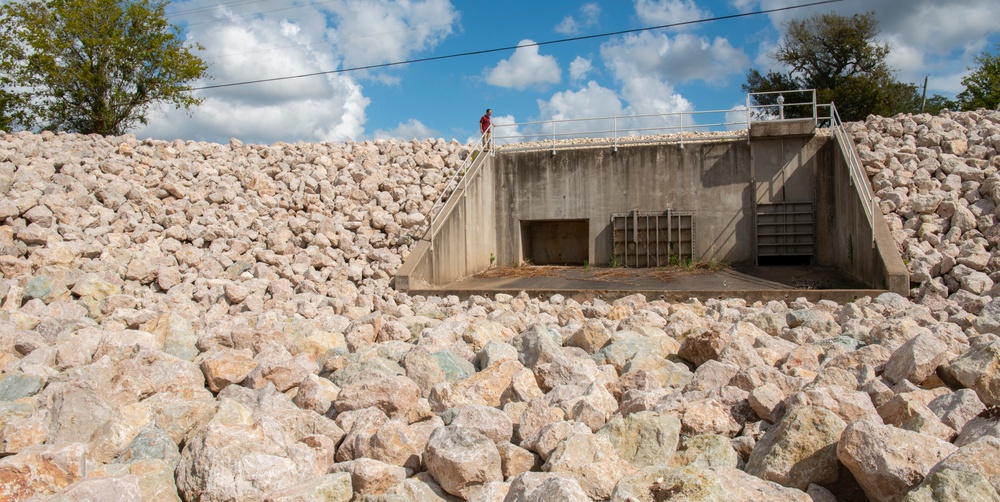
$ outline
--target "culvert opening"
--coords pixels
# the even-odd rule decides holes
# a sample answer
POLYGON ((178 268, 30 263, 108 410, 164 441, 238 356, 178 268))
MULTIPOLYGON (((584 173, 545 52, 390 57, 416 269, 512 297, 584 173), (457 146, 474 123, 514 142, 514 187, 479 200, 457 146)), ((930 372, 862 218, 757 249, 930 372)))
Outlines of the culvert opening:
POLYGON ((811 264, 812 256, 760 256, 758 259, 758 266, 807 266, 811 264))
POLYGON ((525 261, 535 265, 584 265, 589 256, 589 220, 563 220, 521 221, 521 230, 522 255, 525 261))

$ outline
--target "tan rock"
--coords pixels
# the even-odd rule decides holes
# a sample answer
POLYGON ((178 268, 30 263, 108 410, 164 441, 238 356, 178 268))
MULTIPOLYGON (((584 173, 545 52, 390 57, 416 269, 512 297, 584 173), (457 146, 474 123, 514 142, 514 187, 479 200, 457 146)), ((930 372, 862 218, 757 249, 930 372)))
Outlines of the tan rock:
POLYGON ((503 479, 500 454, 494 442, 486 436, 474 431, 447 426, 439 428, 432 434, 427 446, 425 459, 427 470, 444 490, 451 494, 464 498, 468 498, 475 486, 494 481, 499 481, 503 479))
POLYGON ((650 411, 630 414, 626 417, 614 416, 597 434, 608 437, 620 457, 637 468, 642 468, 665 464, 669 464, 677 448, 681 426, 680 421, 675 417, 650 411))
POLYGON ((525 472, 539 469, 541 465, 540 459, 530 451, 516 445, 509 443, 501 443, 497 445, 501 460, 501 471, 504 479, 508 479, 513 478, 525 472))
POLYGON ((390 418, 401 417, 406 415, 410 409, 414 407, 420 396, 420 391, 416 384, 407 378, 400 376, 389 376, 378 374, 369 374, 368 376, 360 375, 356 378, 352 377, 342 386, 334 405, 338 413, 346 411, 361 409, 374 406, 386 413, 390 418))
POLYGON ((253 352, 249 349, 230 349, 225 348, 204 354, 199 365, 204 374, 208 387, 212 392, 217 393, 227 386, 242 382, 258 364, 253 358, 253 352))
POLYGON ((345 472, 351 475, 351 483, 354 493, 365 495, 380 495, 402 482, 407 476, 406 469, 399 466, 392 465, 368 458, 357 458, 359 459, 336 463, 331 468, 331 474, 345 472))
POLYGON ((635 468, 618 456, 610 441, 606 436, 593 434, 588 431, 584 433, 572 434, 560 443, 550 456, 543 466, 543 470, 554 473, 563 472, 573 474, 586 494, 593 499, 600 500, 609 498, 618 479, 634 472, 635 468))
POLYGON ((954 445, 932 437, 875 422, 860 420, 849 425, 843 433, 837 447, 837 458, 849 469, 870 499, 878 501, 899 501, 910 490, 920 483, 932 467, 957 449, 954 445))
POLYGON ((20 453, 0 459, 0 498, 8 500, 23 500, 36 496, 53 494, 86 476, 86 446, 79 443, 64 443, 53 445, 41 445, 24 448, 20 453))
POLYGON ((847 424, 835 414, 825 409, 813 406, 797 406, 789 409, 782 419, 757 442, 747 462, 746 472, 760 478, 805 491, 810 484, 827 485, 837 482, 839 466, 836 449, 838 441, 847 424))

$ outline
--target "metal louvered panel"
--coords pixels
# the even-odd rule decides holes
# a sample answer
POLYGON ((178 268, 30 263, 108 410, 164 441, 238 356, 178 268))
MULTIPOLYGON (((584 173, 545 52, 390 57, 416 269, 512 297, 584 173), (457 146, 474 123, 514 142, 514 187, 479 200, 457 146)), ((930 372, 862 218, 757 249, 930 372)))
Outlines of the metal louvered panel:
POLYGON ((812 202, 780 202, 782 203, 759 204, 757 208, 757 257, 792 256, 813 256, 815 239, 814 232, 814 214, 812 202))
POLYGON ((640 268, 647 267, 662 267, 688 260, 694 259, 695 239, 694 214, 690 211, 673 211, 668 209, 663 211, 633 211, 611 214, 612 233, 612 265, 640 268))

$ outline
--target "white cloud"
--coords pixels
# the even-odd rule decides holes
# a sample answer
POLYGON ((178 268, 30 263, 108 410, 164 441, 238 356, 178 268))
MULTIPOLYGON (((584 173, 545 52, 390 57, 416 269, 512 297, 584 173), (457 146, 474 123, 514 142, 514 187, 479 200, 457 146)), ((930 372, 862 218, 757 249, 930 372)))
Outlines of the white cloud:
POLYGON ((579 10, 578 17, 570 16, 566 16, 555 28, 555 32, 563 34, 576 34, 584 29, 592 27, 597 24, 601 11, 600 7, 597 3, 591 2, 583 5, 579 10))
POLYGON ((555 120, 622 115, 623 107, 620 99, 614 91, 602 86, 591 80, 586 87, 578 91, 564 91, 555 93, 547 102, 539 100, 540 120, 555 120))
POLYGON ((662 25, 693 21, 704 19, 711 17, 711 12, 700 8, 693 0, 635 0, 634 4, 637 15, 642 23, 649 25, 662 25))
POLYGON ((624 112, 623 103, 615 91, 601 86, 593 81, 589 81, 587 86, 577 91, 568 90, 555 93, 549 100, 538 100, 539 120, 546 121, 557 121, 554 125, 533 125, 524 127, 524 134, 530 136, 525 140, 565 139, 570 137, 605 136, 610 135, 601 131, 614 130, 614 120, 592 120, 560 122, 574 119, 621 116, 624 112))
POLYGON ((729 112, 725 114, 726 129, 731 130, 746 129, 748 119, 747 112, 747 107, 745 103, 733 105, 729 112))
POLYGON ((361 87, 351 80, 345 78, 330 84, 331 97, 320 99, 296 99, 276 100, 269 103, 239 103, 223 95, 207 97, 201 105, 193 109, 190 116, 179 110, 170 110, 144 128, 136 132, 137 137, 151 137, 163 139, 183 138, 225 143, 230 138, 236 138, 249 143, 271 143, 277 141, 293 142, 302 140, 309 141, 341 141, 360 137, 364 130, 365 110, 370 101, 361 93, 361 87))
MULTIPOLYGON (((208 49, 199 55, 209 64, 210 79, 192 83, 193 88, 269 78, 326 72, 347 66, 403 60, 415 52, 432 48, 451 32, 459 16, 448 0, 412 0, 398 3, 381 0, 346 0, 289 7, 262 13, 260 3, 213 5, 207 0, 172 3, 170 21, 184 27, 188 41, 199 43, 208 49)), ((152 123, 135 134, 166 139, 180 138, 225 142, 231 137, 257 143, 359 139, 365 135, 366 111, 370 101, 358 79, 367 78, 390 84, 399 82, 390 71, 325 75, 197 91, 197 95, 206 98, 202 105, 192 108, 190 116, 182 110, 166 110, 150 117, 152 123)))
POLYGON ((586 78, 589 73, 593 71, 592 63, 590 59, 579 56, 570 63, 570 78, 572 82, 577 82, 586 78))
POLYGON ((377 129, 374 133, 374 138, 379 139, 406 139, 404 140, 414 139, 421 140, 438 136, 437 132, 428 127, 417 119, 410 119, 404 123, 399 123, 395 128, 388 130, 377 129))
POLYGON ((493 69, 488 71, 486 78, 487 83, 495 86, 523 90, 529 87, 539 87, 560 82, 561 71, 558 64, 553 56, 539 55, 539 48, 533 40, 526 39, 517 44, 520 46, 510 58, 499 62, 493 69))
MULTIPOLYGON (((961 74, 972 63, 974 56, 987 47, 988 39, 984 36, 996 28, 996 0, 967 0, 948 2, 936 0, 871 0, 865 3, 845 2, 769 14, 774 30, 783 32, 785 23, 793 19, 804 19, 814 14, 832 12, 845 16, 874 11, 881 30, 881 40, 890 43, 891 51, 888 61, 898 72, 897 77, 901 82, 922 83, 924 76, 930 74, 932 82, 957 82, 951 75, 961 74)), ((747 10, 775 6, 769 0, 738 0, 747 10)), ((962 90, 960 85, 945 84, 953 87, 940 89, 948 94, 962 90)))
POLYGON ((652 75, 675 84, 696 80, 702 80, 711 84, 722 83, 732 74, 742 74, 750 61, 742 50, 734 47, 724 38, 708 39, 689 34, 679 34, 672 38, 665 35, 642 32, 636 35, 628 35, 620 39, 616 39, 602 45, 601 53, 606 65, 623 81, 652 75))
POLYGON ((333 47, 342 55, 345 67, 350 67, 406 60, 410 54, 433 48, 452 32, 452 26, 458 21, 459 15, 449 0, 412 0, 399 2, 383 0, 340 0, 335 2, 322 2, 319 6, 330 11, 336 17, 336 28, 330 30, 329 37, 333 47))

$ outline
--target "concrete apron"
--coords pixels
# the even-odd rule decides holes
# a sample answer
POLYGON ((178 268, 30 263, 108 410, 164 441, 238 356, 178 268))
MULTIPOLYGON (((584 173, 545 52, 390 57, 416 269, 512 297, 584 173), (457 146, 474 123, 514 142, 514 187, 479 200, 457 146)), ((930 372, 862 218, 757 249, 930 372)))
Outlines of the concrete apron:
POLYGON ((518 295, 523 291, 532 297, 546 299, 556 294, 581 302, 596 299, 610 301, 633 294, 641 294, 651 301, 683 302, 693 298, 701 300, 739 298, 751 303, 758 301, 791 301, 802 298, 814 303, 824 299, 840 303, 847 303, 866 296, 875 297, 888 290, 855 288, 837 272, 831 270, 819 271, 811 267, 757 267, 741 270, 729 269, 716 272, 666 272, 655 269, 616 269, 598 268, 586 270, 576 267, 523 267, 510 274, 483 274, 438 287, 413 288, 407 294, 440 297, 454 295, 464 299, 474 295, 493 298, 496 294, 518 295))

